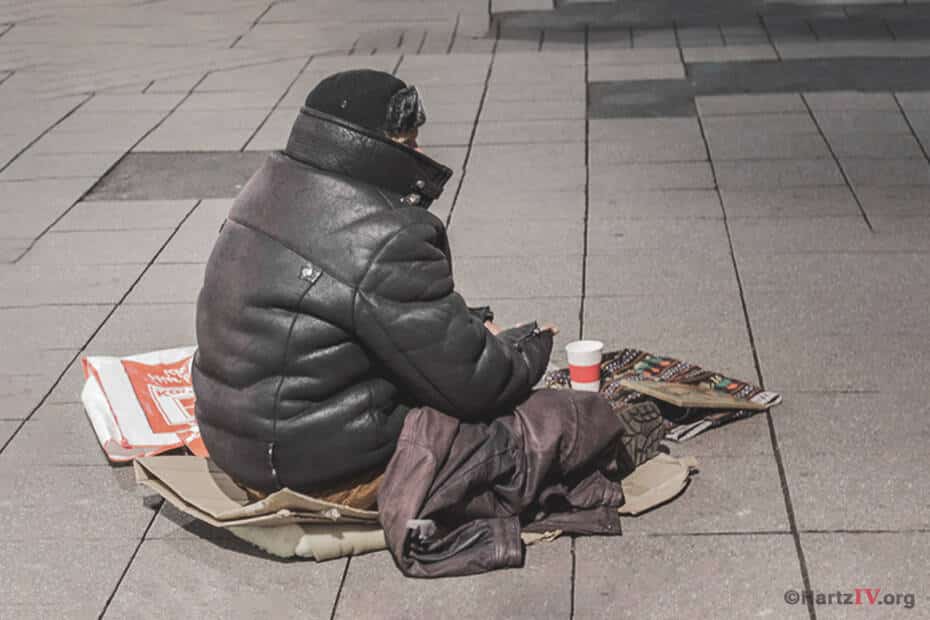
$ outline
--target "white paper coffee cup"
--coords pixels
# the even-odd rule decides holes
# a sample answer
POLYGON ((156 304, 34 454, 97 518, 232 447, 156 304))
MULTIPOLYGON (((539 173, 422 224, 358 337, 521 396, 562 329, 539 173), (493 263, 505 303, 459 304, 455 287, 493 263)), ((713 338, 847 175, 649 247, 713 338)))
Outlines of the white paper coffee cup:
POLYGON ((584 391, 598 391, 600 387, 600 367, 604 346, 603 342, 595 340, 579 340, 567 344, 566 348, 572 389, 584 391))

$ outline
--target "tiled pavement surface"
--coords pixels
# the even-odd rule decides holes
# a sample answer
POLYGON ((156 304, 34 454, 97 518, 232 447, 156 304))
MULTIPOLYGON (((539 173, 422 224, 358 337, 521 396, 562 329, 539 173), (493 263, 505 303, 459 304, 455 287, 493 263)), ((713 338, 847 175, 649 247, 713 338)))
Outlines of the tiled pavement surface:
MULTIPOLYGON (((484 37, 484 2, 270 2, 88 2, 7 0, 0 3, 0 433, 0 617, 255 617, 526 617, 927 617, 930 613, 930 495, 924 479, 929 463, 927 306, 930 300, 930 12, 917 3, 880 7, 807 4, 791 7, 709 5, 682 18, 674 3, 560 3, 559 11, 509 13, 484 37), (81 354, 126 354, 193 342, 193 304, 213 237, 244 171, 229 165, 241 153, 279 148, 305 92, 328 72, 361 65, 391 70, 422 88, 431 121, 422 134, 426 149, 458 173, 434 211, 450 223, 458 287, 474 303, 491 303, 505 323, 540 317, 562 325, 560 344, 579 335, 679 355, 784 392, 785 403, 773 412, 705 435, 673 450, 701 458, 702 470, 683 497, 652 514, 625 521, 623 538, 565 539, 530 550, 525 569, 472 578, 423 582, 404 580, 384 554, 322 564, 274 562, 141 496, 127 470, 106 465, 78 403, 81 354), (908 75, 877 72, 846 90, 824 90, 826 74, 818 73, 759 89, 695 96, 688 77, 748 74, 811 59, 839 68, 849 59, 912 59, 908 75), (915 595, 915 608, 785 604, 785 590, 848 591, 858 587, 915 595), (604 99, 590 115, 585 84, 597 82, 607 92, 684 93, 684 107, 658 99, 604 99), (115 164, 122 181, 91 189, 115 164), (201 167, 192 177, 175 164, 196 157, 201 167)), ((551 2, 495 1, 495 10, 548 9, 551 2)))

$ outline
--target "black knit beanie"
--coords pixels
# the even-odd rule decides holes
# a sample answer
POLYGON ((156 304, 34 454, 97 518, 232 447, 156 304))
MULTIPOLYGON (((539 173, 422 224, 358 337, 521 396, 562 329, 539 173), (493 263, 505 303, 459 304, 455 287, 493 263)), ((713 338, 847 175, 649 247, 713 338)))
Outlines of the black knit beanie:
POLYGON ((424 108, 415 87, 406 85, 403 81, 385 72, 365 69, 340 72, 322 80, 307 96, 305 106, 334 116, 372 131, 395 135, 405 134, 422 125, 426 119, 424 108))

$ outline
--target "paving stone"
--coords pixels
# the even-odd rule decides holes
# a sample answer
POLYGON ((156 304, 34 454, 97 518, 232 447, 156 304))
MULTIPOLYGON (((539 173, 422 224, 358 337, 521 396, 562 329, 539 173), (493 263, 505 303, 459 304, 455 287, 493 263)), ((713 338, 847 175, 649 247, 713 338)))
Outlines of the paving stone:
POLYGON ((180 263, 176 264, 155 264, 148 268, 144 275, 123 303, 130 304, 177 303, 187 304, 195 303, 203 283, 205 264, 198 264, 180 263))
POLYGON ((623 64, 617 65, 593 65, 589 67, 588 74, 590 81, 623 81, 646 80, 681 79, 685 77, 684 65, 679 62, 644 65, 623 64))
POLYGON ((840 159, 855 158, 888 159, 923 159, 924 155, 919 144, 912 135, 903 134, 845 133, 832 135, 829 138, 831 149, 840 159))
POLYGON ((68 552, 72 557, 81 558, 80 562, 63 561, 60 537, 47 540, 25 540, 0 542, 0 579, 3 584, 0 588, 0 616, 20 618, 47 618, 51 616, 74 618, 98 618, 134 551, 138 541, 115 539, 108 541, 106 553, 101 553, 101 541, 69 540, 68 552))
MULTIPOLYGON (((0 488, 4 492, 0 504, 5 516, 5 526, 0 538, 3 542, 51 540, 59 542, 63 539, 74 541, 89 540, 106 541, 118 545, 121 540, 138 540, 153 517, 151 509, 145 507, 137 493, 135 480, 130 468, 115 469, 108 465, 84 467, 50 466, 19 463, 5 452, 0 455, 0 488)), ((93 432, 88 432, 88 439, 94 440, 93 432)), ((14 444, 23 437, 18 436, 12 440, 14 444)))
MULTIPOLYGON (((77 359, 67 367, 67 361, 63 361, 58 369, 53 369, 52 375, 41 382, 41 393, 43 397, 63 369, 68 367, 61 379, 48 395, 44 403, 51 404, 76 403, 81 401, 80 396, 85 383, 83 372, 79 359, 77 359)), ((77 355, 76 351, 71 353, 72 358, 77 355)), ((134 349, 133 354, 140 351, 134 349)), ((39 402, 36 398, 35 404, 39 402)))
POLYGON ((749 133, 744 135, 729 136, 722 138, 717 134, 711 134, 708 138, 711 154, 715 161, 750 159, 825 159, 833 157, 822 137, 816 134, 749 133))
POLYGON ((605 187, 594 185, 590 189, 590 199, 589 216, 595 220, 605 217, 658 218, 720 218, 722 214, 719 198, 714 190, 666 190, 638 191, 617 193, 605 187))
POLYGON ((130 355, 147 351, 195 345, 195 323, 196 309, 192 299, 192 303, 171 303, 167 304, 153 303, 142 305, 123 305, 118 308, 89 344, 87 350, 89 355, 130 355))
POLYGON ((506 143, 582 142, 585 140, 585 124, 583 120, 539 120, 537 121, 489 121, 480 123, 475 136, 475 144, 506 143))
POLYGON ((171 229, 147 229, 143 230, 51 232, 38 241, 22 260, 22 265, 100 265, 123 264, 146 264, 154 258, 171 233, 171 229))
POLYGON ((702 117, 721 116, 731 116, 744 114, 753 115, 780 113, 803 113, 807 111, 803 101, 797 93, 786 94, 715 95, 695 97, 695 102, 702 117))
POLYGON ((0 322, 6 335, 3 342, 7 350, 48 349, 77 349, 82 347, 111 310, 111 305, 56 305, 52 306, 0 308, 0 322))
POLYGON ((545 256, 576 255, 583 254, 584 242, 584 230, 582 221, 568 222, 556 220, 513 220, 491 226, 484 220, 473 220, 464 215, 457 214, 454 225, 449 233, 450 244, 454 249, 454 258, 470 256, 477 257, 502 256, 545 256), (529 243, 512 243, 517 236, 533 241, 529 243))
POLYGON ((910 130, 904 117, 898 110, 889 111, 857 110, 838 111, 834 110, 827 111, 821 110, 815 112, 817 123, 828 137, 838 134, 854 132, 891 133, 909 134, 910 130))
MULTIPOLYGON (((540 102, 553 101, 576 101, 584 98, 584 84, 553 82, 555 83, 535 83, 530 85, 524 84, 494 82, 487 87, 486 102, 504 101, 540 102)), ((424 93, 424 100, 430 100, 424 93)))
POLYGON ((122 618, 134 614, 140 609, 158 609, 170 616, 193 614, 204 617, 254 616, 272 614, 276 617, 305 618, 329 618, 345 567, 345 560, 317 563, 308 561, 286 562, 268 558, 245 543, 224 541, 222 546, 213 541, 186 539, 182 540, 147 540, 143 544, 115 594, 105 617, 122 618))
POLYGON ((602 186, 601 191, 634 191, 680 189, 708 189, 714 186, 710 167, 704 162, 618 164, 605 171, 598 171, 592 174, 590 181, 591 186, 602 186))
POLYGON ((914 91, 912 92, 901 92, 895 93, 895 96, 905 112, 915 110, 920 111, 930 109, 930 91, 914 91))
POLYGON ((891 93, 878 93, 855 91, 835 91, 833 92, 819 92, 805 93, 804 97, 811 109, 817 112, 835 113, 837 111, 882 111, 900 113, 894 97, 891 93))
MULTIPOLYGON (((458 200, 455 214, 462 213, 466 217, 473 220, 479 219, 498 221, 510 221, 531 218, 563 220, 581 220, 584 216, 584 194, 576 191, 525 190, 491 189, 466 181, 458 200)), ((435 213, 435 207, 430 209, 435 213)))
POLYGON ((52 232, 101 231, 107 230, 114 231, 140 229, 174 229, 188 211, 194 207, 195 202, 190 200, 164 201, 83 201, 74 206, 53 228, 52 232))
POLYGON ((682 51, 686 62, 729 62, 774 60, 778 58, 774 48, 769 44, 764 42, 759 45, 739 45, 696 47, 683 47, 682 51))
POLYGON ((157 259, 159 263, 205 263, 208 259, 223 223, 226 219, 232 204, 230 200, 205 200, 200 203, 171 239, 157 259))
POLYGON ((142 265, 121 264, 101 265, 41 265, 20 265, 0 279, 0 300, 14 300, 14 305, 85 304, 99 304, 114 303, 120 299, 142 270, 142 265))
POLYGON ((867 159, 845 158, 841 161, 843 168, 854 188, 873 186, 925 186, 930 185, 930 169, 926 160, 916 159, 867 159))
POLYGON ((638 142, 633 140, 613 142, 591 142, 591 168, 607 168, 620 163, 651 163, 693 161, 705 161, 707 157, 707 152, 703 141, 693 140, 662 141, 658 142, 638 142))
MULTIPOLYGON (((615 47, 599 48, 594 47, 589 53, 589 64, 594 65, 659 65, 680 63, 680 57, 677 49, 650 48, 642 48, 630 49, 615 47)), ((597 33, 599 31, 591 31, 589 37, 597 33)), ((629 41, 629 34, 626 30, 624 34, 629 41)))
POLYGON ((41 466, 65 466, 110 465, 101 448, 92 427, 80 403, 60 405, 43 405, 23 427, 3 453, 3 458, 18 464, 41 466))
POLYGON ((587 295, 600 296, 666 294, 672 291, 690 290, 706 292, 731 293, 736 290, 735 277, 720 278, 719 274, 732 274, 732 264, 729 257, 699 256, 686 263, 670 263, 663 251, 632 250, 612 256, 589 256, 587 266, 587 295), (617 265, 623 265, 623 277, 618 277, 617 265))
POLYGON ((822 253, 921 252, 930 250, 930 241, 919 227, 904 225, 892 227, 886 224, 884 229, 869 230, 861 216, 852 215, 847 217, 835 217, 811 219, 793 218, 771 219, 741 219, 730 222, 730 229, 737 255, 766 253, 781 254, 818 252, 822 253))
POLYGON ((453 615, 459 618, 507 617, 512 618, 566 617, 570 615, 571 601, 571 543, 568 538, 529 547, 526 553, 526 564, 522 569, 484 574, 462 579, 413 580, 404 578, 397 570, 388 554, 382 553, 355 558, 351 561, 334 618, 350 618, 376 616, 387 618, 433 618, 439 615, 453 615), (392 603, 385 607, 386 599, 392 603))
POLYGON ((728 217, 805 217, 847 216, 856 217, 860 215, 854 196, 848 188, 843 186, 832 187, 802 187, 786 189, 754 190, 737 190, 721 189, 721 195, 728 217))
POLYGON ((455 260, 455 270, 456 290, 468 299, 477 298, 527 298, 550 297, 578 297, 581 290, 581 257, 551 256, 532 257, 467 257, 455 260))
POLYGON ((787 160, 723 161, 715 163, 715 170, 718 183, 721 189, 773 189, 793 187, 843 185, 843 178, 834 161, 825 159, 819 160, 787 160))
POLYGON ((866 616, 877 612, 884 616, 906 617, 913 614, 915 609, 925 609, 929 601, 923 589, 922 567, 930 542, 930 535, 924 532, 884 533, 802 533, 801 538, 812 589, 825 595, 837 592, 850 593, 852 602, 856 603, 856 590, 860 589, 860 605, 820 605, 816 607, 818 617, 829 618, 866 616), (881 607, 875 609, 870 603, 870 593, 881 607))
POLYGON ((600 142, 613 143, 626 141, 633 143, 654 142, 671 143, 676 142, 703 143, 700 127, 696 119, 690 118, 611 118, 607 119, 592 119, 589 125, 590 138, 592 142, 600 142))
MULTIPOLYGON (((486 102, 481 113, 481 121, 547 120, 584 119, 586 113, 585 102, 582 97, 572 101, 537 101, 530 105, 520 101, 496 101, 486 102)), ((470 118, 465 120, 473 120, 474 114, 470 118)))
POLYGON ((729 244, 725 228, 722 222, 716 219, 623 219, 606 217, 598 219, 598 224, 588 229, 588 256, 622 254, 630 250, 651 250, 729 256, 729 244))
POLYGON ((124 153, 132 148, 144 134, 134 131, 122 131, 112 128, 105 132, 96 131, 78 132, 65 132, 54 129, 40 139, 30 148, 30 152, 39 154, 96 153, 124 153))
POLYGON ((721 600, 747 617, 775 615, 780 618, 808 618, 804 605, 788 606, 784 603, 784 590, 802 581, 793 541, 789 535, 722 535, 673 537, 623 536, 607 540, 599 538, 580 538, 576 541, 575 618, 627 617, 714 617, 720 613, 721 600), (716 576, 696 591, 690 579, 699 574, 716 576), (636 561, 635 558, 649 558, 648 562, 636 561))
POLYGON ((708 137, 730 137, 745 133, 792 134, 814 134, 818 133, 817 127, 808 113, 782 113, 747 115, 721 116, 709 117, 702 122, 708 137))
POLYGON ((18 158, 0 174, 0 180, 24 180, 87 177, 100 177, 123 156, 123 152, 113 152, 68 154, 32 153, 28 152, 18 158))
POLYGON ((256 128, 264 121, 267 111, 259 109, 240 109, 225 111, 221 114, 205 110, 176 111, 162 124, 135 147, 134 151, 236 151, 243 147, 256 128))

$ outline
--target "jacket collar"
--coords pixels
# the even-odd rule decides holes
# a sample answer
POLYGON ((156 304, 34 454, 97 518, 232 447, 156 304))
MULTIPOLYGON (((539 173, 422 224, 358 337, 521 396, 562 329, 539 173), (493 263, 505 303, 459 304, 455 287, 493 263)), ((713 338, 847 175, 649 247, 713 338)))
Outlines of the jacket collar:
POLYGON ((439 196, 452 174, 451 170, 419 152, 361 127, 316 110, 304 106, 292 129, 285 153, 292 158, 318 168, 365 182, 402 196, 405 204, 418 204, 426 207, 439 196))

